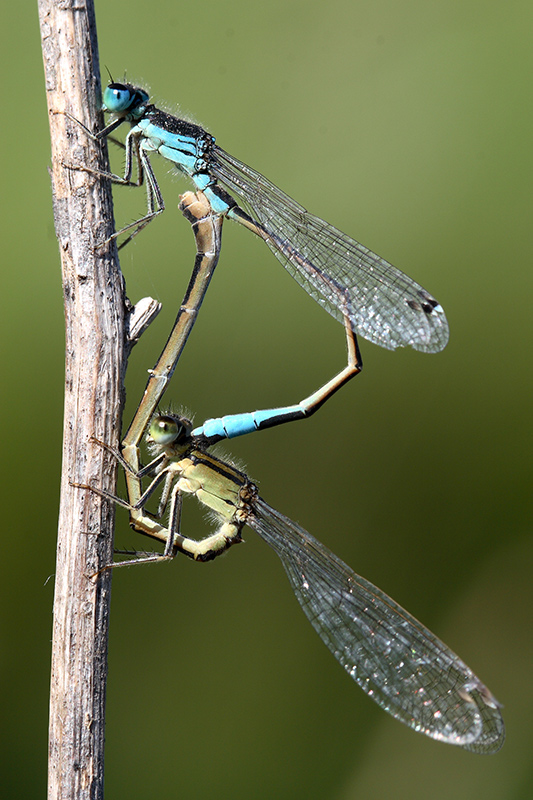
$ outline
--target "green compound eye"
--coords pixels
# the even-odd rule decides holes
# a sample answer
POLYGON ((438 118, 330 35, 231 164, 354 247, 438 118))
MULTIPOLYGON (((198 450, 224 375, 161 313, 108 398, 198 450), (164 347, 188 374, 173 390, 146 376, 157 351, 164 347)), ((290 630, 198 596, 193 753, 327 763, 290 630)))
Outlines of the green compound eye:
POLYGON ((156 444, 163 445, 167 445, 178 441, 186 432, 186 427, 180 420, 174 417, 161 415, 156 417, 150 425, 149 434, 152 439, 156 444))

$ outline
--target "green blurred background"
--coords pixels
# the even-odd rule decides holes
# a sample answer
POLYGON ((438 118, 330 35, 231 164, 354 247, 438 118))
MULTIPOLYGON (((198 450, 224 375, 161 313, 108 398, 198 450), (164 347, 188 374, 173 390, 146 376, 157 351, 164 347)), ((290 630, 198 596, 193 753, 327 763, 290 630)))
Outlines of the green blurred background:
MULTIPOLYGON (((171 798, 528 798, 532 797, 532 559, 529 467, 531 335, 531 4, 527 2, 352 2, 222 2, 145 4, 112 0, 97 7, 102 65, 152 89, 154 100, 193 118, 215 134, 220 145, 259 170, 304 204, 420 280, 445 305, 451 328, 451 343, 441 355, 428 357, 412 351, 386 352, 362 341, 365 371, 311 420, 231 443, 231 453, 260 484, 262 495, 413 612, 464 658, 503 703, 509 738, 498 756, 479 757, 410 732, 376 707, 351 681, 319 641, 300 611, 276 556, 249 530, 246 545, 205 567, 178 558, 172 565, 121 570, 113 579, 106 757, 108 797, 171 798)), ((48 168, 50 150, 36 7, 21 3, 14 22, 2 26, 4 112, 3 311, 3 517, 0 777, 3 797, 42 798, 45 782, 51 617, 62 422, 63 320, 58 250, 54 234, 48 168)), ((167 399, 195 411, 196 419, 299 400, 344 365, 343 330, 293 283, 264 245, 240 228, 227 224, 221 264, 167 399)), ((131 300, 152 294, 166 307, 132 355, 128 380, 128 420, 170 327, 188 278, 194 249, 190 231, 176 209, 179 193, 189 186, 155 163, 169 210, 123 252, 122 263, 131 300)), ((143 192, 115 191, 118 225, 143 214, 143 192)), ((194 537, 206 530, 202 516, 189 502, 183 528, 194 537)), ((123 546, 143 546, 129 530, 125 513, 119 512, 117 542, 123 546)))

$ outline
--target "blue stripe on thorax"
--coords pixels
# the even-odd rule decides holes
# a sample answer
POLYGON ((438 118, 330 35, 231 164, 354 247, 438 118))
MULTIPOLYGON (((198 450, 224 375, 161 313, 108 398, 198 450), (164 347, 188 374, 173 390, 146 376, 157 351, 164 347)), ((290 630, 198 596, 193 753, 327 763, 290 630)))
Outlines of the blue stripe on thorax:
POLYGON ((236 203, 232 197, 221 187, 217 185, 217 180, 209 171, 209 155, 216 139, 198 126, 171 116, 152 107, 148 114, 133 127, 132 132, 141 131, 143 138, 141 145, 144 150, 157 152, 190 177, 194 182, 197 189, 205 193, 213 211, 218 214, 227 214, 236 203))
POLYGON ((172 162, 180 169, 192 177, 197 172, 205 170, 208 164, 208 153, 214 142, 214 138, 199 126, 171 116, 152 107, 149 113, 136 124, 135 129, 140 131, 144 139, 141 146, 148 151, 152 150, 160 153, 163 157, 172 162))

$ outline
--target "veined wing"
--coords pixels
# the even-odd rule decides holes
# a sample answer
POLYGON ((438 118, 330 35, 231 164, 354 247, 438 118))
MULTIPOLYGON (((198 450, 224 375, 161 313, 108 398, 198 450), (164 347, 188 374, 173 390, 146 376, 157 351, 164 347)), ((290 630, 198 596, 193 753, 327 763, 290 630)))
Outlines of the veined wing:
POLYGON ((267 235, 263 237, 276 256, 301 286, 334 317, 343 323, 343 312, 347 311, 357 332, 367 339, 388 349, 411 345, 415 349, 427 352, 441 351, 448 341, 449 331, 445 314, 439 303, 421 286, 392 265, 323 220, 312 215, 260 174, 215 145, 211 154, 209 169, 230 191, 240 197, 244 207, 267 235))
POLYGON ((323 545, 302 528, 258 498, 254 501, 247 523, 274 549, 282 561, 293 589, 307 617, 325 644, 361 688, 385 710, 412 728, 435 739, 479 753, 495 753, 504 742, 504 725, 497 700, 465 663, 431 632, 377 587, 355 573, 323 545))

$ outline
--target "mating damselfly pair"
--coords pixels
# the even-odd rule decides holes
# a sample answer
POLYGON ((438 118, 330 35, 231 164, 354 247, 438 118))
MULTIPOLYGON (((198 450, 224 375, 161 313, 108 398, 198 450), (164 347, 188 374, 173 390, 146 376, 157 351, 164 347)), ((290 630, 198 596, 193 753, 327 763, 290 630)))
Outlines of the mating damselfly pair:
POLYGON ((223 151, 201 127, 155 108, 144 90, 129 84, 111 83, 104 92, 104 108, 116 117, 96 138, 106 137, 124 122, 132 124, 126 139, 126 165, 124 177, 109 176, 118 183, 139 185, 146 179, 149 212, 132 227, 128 240, 165 208, 149 155, 158 152, 194 181, 201 209, 187 211, 197 239, 197 260, 187 295, 197 312, 220 252, 220 230, 223 216, 235 220, 259 235, 307 292, 345 325, 348 344, 348 366, 331 381, 297 405, 208 420, 196 429, 184 416, 152 416, 180 355, 192 323, 185 330, 180 315, 162 356, 152 374, 139 411, 127 434, 119 457, 126 471, 130 515, 134 528, 165 543, 164 554, 140 557, 140 562, 166 560, 181 552, 199 561, 211 560, 241 539, 241 528, 247 524, 273 548, 282 561, 294 591, 311 624, 352 678, 383 708, 409 726, 436 739, 482 753, 496 752, 503 742, 504 728, 498 704, 488 689, 450 649, 383 592, 359 576, 307 532, 261 500, 253 483, 242 473, 208 451, 215 442, 309 415, 361 368, 356 333, 391 350, 404 344, 429 353, 441 350, 449 339, 445 312, 429 293, 387 262, 304 209, 259 174, 223 151), (190 493, 218 516, 221 525, 215 534, 199 542, 181 534, 182 498, 190 493), (138 469, 138 445, 150 419, 149 439, 154 450, 154 460, 144 468, 138 469), (144 507, 153 493, 162 487, 158 514, 149 514, 144 507), (140 486, 144 477, 153 479, 145 492, 140 486), (158 521, 168 511, 167 527, 158 521), (135 164, 138 170, 137 181, 131 181, 135 164), (233 195, 239 196, 245 208, 238 205, 233 195))

